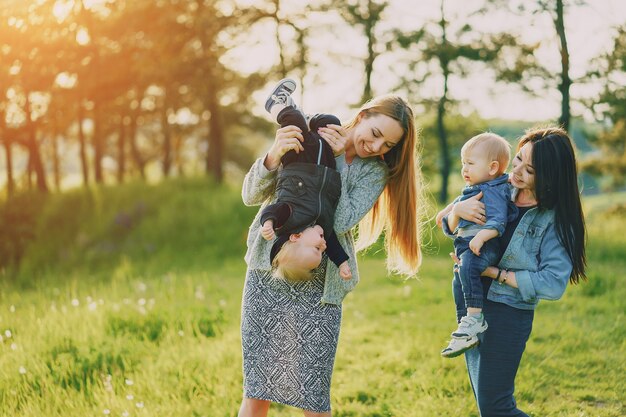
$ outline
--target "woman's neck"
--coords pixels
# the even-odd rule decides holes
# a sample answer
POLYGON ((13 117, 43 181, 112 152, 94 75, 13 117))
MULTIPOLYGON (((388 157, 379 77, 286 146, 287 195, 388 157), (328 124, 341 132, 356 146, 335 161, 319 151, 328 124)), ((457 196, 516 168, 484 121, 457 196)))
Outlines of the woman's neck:
POLYGON ((536 206, 537 204, 536 196, 532 190, 524 189, 518 192, 515 202, 517 206, 524 207, 532 206, 536 206))

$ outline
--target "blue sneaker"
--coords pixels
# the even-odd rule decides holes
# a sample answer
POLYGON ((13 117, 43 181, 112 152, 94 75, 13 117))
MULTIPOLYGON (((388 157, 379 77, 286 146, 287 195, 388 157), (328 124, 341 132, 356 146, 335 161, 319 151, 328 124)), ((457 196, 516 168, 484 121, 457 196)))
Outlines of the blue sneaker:
POLYGON ((294 80, 289 78, 286 78, 279 81, 270 94, 265 103, 265 109, 269 113, 273 105, 278 104, 283 104, 287 106, 295 106, 290 96, 296 89, 297 84, 294 80))
POLYGON ((479 343, 478 335, 487 330, 488 326, 484 318, 477 318, 469 315, 462 318, 456 331, 452 333, 452 338, 447 347, 440 352, 443 357, 452 358, 460 355, 466 351, 478 345, 479 343))

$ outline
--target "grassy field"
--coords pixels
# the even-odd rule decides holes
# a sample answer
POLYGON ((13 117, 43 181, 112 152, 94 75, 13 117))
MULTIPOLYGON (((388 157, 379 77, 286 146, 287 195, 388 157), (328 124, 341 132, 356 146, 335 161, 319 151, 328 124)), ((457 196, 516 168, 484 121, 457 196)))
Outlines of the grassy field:
MULTIPOLYGON (((41 214, 35 242, 28 249, 21 273, 3 271, 0 298, 0 416, 235 416, 241 397, 240 304, 245 266, 242 258, 246 229, 255 210, 242 208, 236 191, 214 187, 202 181, 171 182, 157 187, 131 186, 55 198, 41 214)), ((333 381, 332 402, 335 417, 431 416, 478 416, 462 359, 444 360, 438 354, 454 324, 454 309, 449 292, 451 265, 445 247, 430 246, 418 281, 385 276, 384 263, 378 256, 361 258, 362 282, 346 300, 333 381)), ((626 414, 626 252, 624 194, 589 198, 585 203, 589 222, 589 283, 570 287, 560 302, 542 302, 537 311, 533 332, 518 375, 516 389, 519 406, 533 416, 620 416, 626 414)), ((302 414, 290 407, 272 406, 270 416, 296 416, 302 414)))

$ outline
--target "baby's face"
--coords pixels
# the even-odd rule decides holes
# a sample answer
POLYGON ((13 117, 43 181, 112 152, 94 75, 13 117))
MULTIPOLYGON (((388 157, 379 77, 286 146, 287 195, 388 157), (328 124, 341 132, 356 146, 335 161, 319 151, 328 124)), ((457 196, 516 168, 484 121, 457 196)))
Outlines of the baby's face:
POLYGON ((462 175, 464 180, 467 185, 474 185, 488 181, 495 178, 495 175, 490 175, 490 165, 492 161, 488 160, 485 152, 482 152, 481 146, 476 146, 463 154, 461 159, 462 165, 462 175))
POLYGON ((322 226, 316 225, 306 229, 298 235, 300 236, 295 243, 298 247, 297 252, 297 262, 302 268, 311 270, 317 267, 321 263, 322 254, 326 248, 326 242, 324 238, 324 232, 322 226))

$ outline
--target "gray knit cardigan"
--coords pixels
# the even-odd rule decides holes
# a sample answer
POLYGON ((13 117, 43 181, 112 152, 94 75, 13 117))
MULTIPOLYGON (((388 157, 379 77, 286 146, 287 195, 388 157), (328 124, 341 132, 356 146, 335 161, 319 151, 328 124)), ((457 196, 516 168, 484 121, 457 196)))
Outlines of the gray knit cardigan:
MULTIPOLYGON (((341 173, 342 191, 335 214, 335 231, 342 246, 349 256, 349 263, 352 273, 352 278, 346 282, 341 278, 337 266, 328 261, 325 279, 325 287, 321 302, 339 305, 348 293, 355 287, 359 280, 358 268, 354 246, 354 239, 351 231, 372 207, 385 187, 388 169, 382 160, 375 158, 362 159, 355 156, 351 164, 346 164, 345 155, 336 158, 337 170, 341 173)), ((267 204, 274 203, 276 198, 275 189, 278 170, 268 171, 263 164, 265 157, 257 159, 245 177, 242 189, 243 203, 248 206, 262 205, 249 228, 245 259, 250 270, 271 270, 270 253, 273 242, 265 240, 261 235, 260 213, 267 204)))

